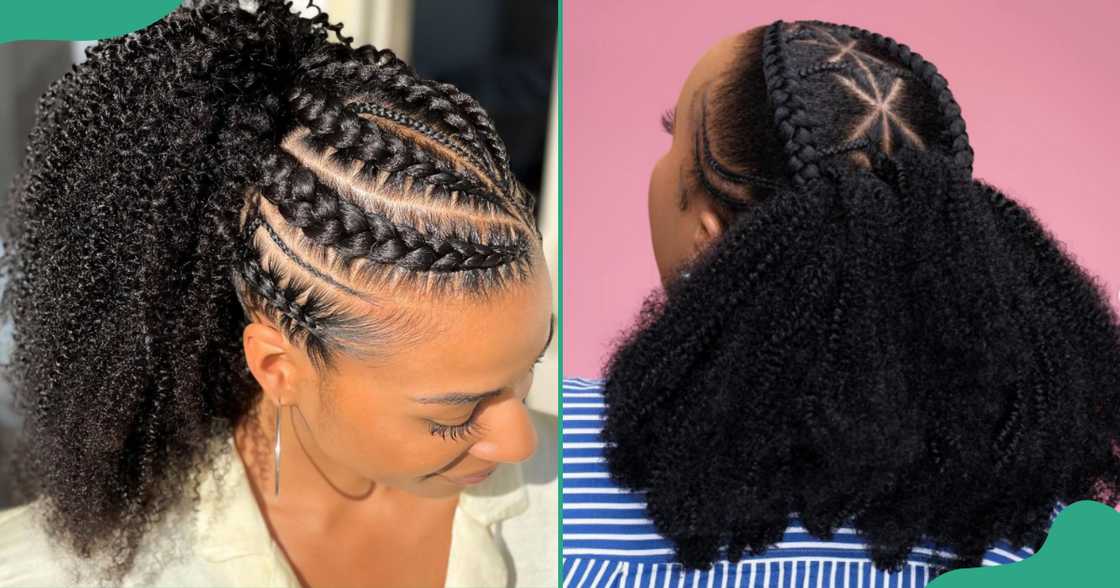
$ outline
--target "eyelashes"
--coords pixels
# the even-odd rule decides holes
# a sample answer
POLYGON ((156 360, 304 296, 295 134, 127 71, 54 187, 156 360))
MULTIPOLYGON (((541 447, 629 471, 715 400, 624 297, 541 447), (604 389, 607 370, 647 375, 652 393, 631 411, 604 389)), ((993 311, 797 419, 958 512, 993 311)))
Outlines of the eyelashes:
MULTIPOLYGON (((452 425, 446 425, 429 421, 429 431, 431 435, 439 437, 444 440, 449 440, 454 441, 478 434, 482 429, 481 425, 477 422, 476 417, 481 403, 476 405, 466 421, 460 424, 452 425)), ((543 353, 534 363, 531 369, 530 373, 535 370, 536 366, 543 362, 544 357, 543 353)), ((522 403, 527 404, 527 393, 525 398, 522 399, 522 403)))
POLYGON ((478 409, 477 404, 474 410, 465 422, 457 425, 445 425, 433 422, 429 422, 429 428, 430 432, 433 436, 437 436, 445 440, 456 440, 476 434, 479 428, 479 424, 476 420, 476 416, 478 409))
POLYGON ((667 109, 661 116, 661 124, 666 133, 673 135, 675 122, 675 109, 667 109))

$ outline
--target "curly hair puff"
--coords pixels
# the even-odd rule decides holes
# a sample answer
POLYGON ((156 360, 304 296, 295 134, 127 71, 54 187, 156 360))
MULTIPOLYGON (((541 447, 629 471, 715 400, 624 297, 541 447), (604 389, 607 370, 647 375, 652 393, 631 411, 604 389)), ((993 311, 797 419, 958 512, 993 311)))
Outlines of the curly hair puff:
POLYGON ((199 473, 213 463, 218 440, 225 440, 258 403, 262 391, 247 368, 240 336, 248 321, 267 316, 307 352, 321 376, 341 353, 371 356, 384 344, 409 338, 418 321, 389 304, 396 296, 467 296, 479 299, 527 278, 540 257, 540 234, 533 218, 534 198, 510 172, 508 155, 485 110, 453 86, 424 79, 389 51, 354 45, 322 11, 308 20, 291 11, 291 2, 263 1, 253 11, 215 2, 186 5, 141 31, 102 41, 40 98, 25 160, 11 188, 13 207, 3 261, 9 282, 0 309, 14 321, 14 351, 7 373, 26 424, 13 467, 23 498, 42 497, 49 532, 83 558, 106 554, 106 576, 120 579, 133 565, 142 539, 181 499, 198 497, 199 473))
POLYGON ((714 198, 734 218, 726 233, 678 279, 650 297, 605 366, 605 456, 616 483, 644 491, 655 528, 675 543, 679 559, 689 568, 705 568, 722 552, 736 562, 746 550, 757 555, 779 540, 795 512, 811 534, 826 539, 841 525, 855 526, 879 568, 897 570, 919 540, 948 548, 935 570, 978 565, 984 550, 998 540, 1040 547, 1055 503, 1094 498, 1115 506, 1120 472, 1115 446, 1120 429, 1120 326, 1099 285, 1077 265, 1027 208, 971 174, 972 154, 958 106, 935 67, 903 44, 866 30, 818 21, 778 23, 743 34, 735 63, 714 86, 699 125, 689 198, 714 198), (890 112, 871 110, 876 95, 890 112))

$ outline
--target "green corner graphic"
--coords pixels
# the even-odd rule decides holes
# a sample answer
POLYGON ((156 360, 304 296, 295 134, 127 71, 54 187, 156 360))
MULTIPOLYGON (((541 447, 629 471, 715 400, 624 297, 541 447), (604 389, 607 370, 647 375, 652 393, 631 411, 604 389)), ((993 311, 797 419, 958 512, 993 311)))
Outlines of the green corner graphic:
POLYGON ((146 27, 165 16, 180 5, 182 0, 105 0, 101 1, 83 0, 13 0, 0 3, 0 43, 21 40, 95 40, 115 37, 146 27))
POLYGON ((1083 500, 1066 507, 1056 517, 1044 544, 1038 552, 1023 561, 997 566, 953 570, 942 575, 929 584, 930 588, 1019 588, 1085 586, 1120 586, 1120 558, 1117 553, 1120 546, 1120 512, 1099 502, 1083 500))

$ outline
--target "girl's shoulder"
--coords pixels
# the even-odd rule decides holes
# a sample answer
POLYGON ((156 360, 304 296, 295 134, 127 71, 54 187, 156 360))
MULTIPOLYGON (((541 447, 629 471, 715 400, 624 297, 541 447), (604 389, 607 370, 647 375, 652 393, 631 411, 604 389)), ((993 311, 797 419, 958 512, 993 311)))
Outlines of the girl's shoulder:
POLYGON ((582 391, 601 391, 604 383, 604 379, 595 378, 565 377, 562 383, 562 391, 566 393, 570 391, 573 393, 578 393, 582 391))

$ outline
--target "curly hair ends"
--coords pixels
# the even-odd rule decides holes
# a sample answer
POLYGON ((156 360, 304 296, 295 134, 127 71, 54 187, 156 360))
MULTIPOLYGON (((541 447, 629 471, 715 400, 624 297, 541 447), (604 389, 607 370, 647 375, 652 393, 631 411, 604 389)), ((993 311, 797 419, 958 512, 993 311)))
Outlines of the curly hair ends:
POLYGON ((480 298, 525 280, 540 255, 540 235, 532 217, 533 197, 510 173, 508 157, 488 115, 473 98, 448 85, 421 78, 390 51, 352 44, 321 10, 313 19, 299 18, 288 2, 264 1, 253 11, 222 2, 189 4, 136 33, 103 41, 86 52, 88 59, 51 86, 39 103, 25 161, 12 187, 13 209, 3 261, 9 280, 0 307, 14 322, 14 352, 6 371, 26 424, 13 467, 23 498, 42 497, 49 532, 83 558, 106 555, 101 573, 118 580, 133 567, 142 539, 185 497, 198 498, 199 473, 211 465, 220 444, 258 403, 261 391, 245 364, 240 335, 248 321, 265 316, 305 349, 322 376, 340 353, 371 356, 386 343, 409 341, 421 319, 394 310, 393 300, 403 296, 466 296, 480 298))
MULTIPOLYGON (((927 148, 901 143, 889 157, 879 148, 860 152, 868 167, 840 148, 813 161, 818 181, 759 183, 748 192, 724 193, 744 205, 724 234, 691 269, 691 275, 648 297, 636 324, 624 337, 605 367, 605 457, 618 484, 645 492, 648 511, 658 530, 675 543, 679 559, 689 568, 704 568, 723 552, 732 560, 761 552, 781 539, 791 513, 797 513, 810 534, 827 539, 840 525, 855 525, 879 568, 898 570, 916 543, 929 541, 952 552, 935 563, 937 570, 979 565, 983 551, 999 539, 1040 547, 1055 503, 1094 499, 1116 505, 1120 471, 1115 445, 1120 432, 1120 325, 1099 284, 1079 266, 1028 209, 971 174, 971 150, 962 141, 963 121, 944 136, 928 121, 914 124, 927 148)), ((769 115, 810 118, 774 105, 773 55, 759 34, 751 34, 713 101, 711 159, 698 158, 694 197, 719 197, 706 188, 726 179, 714 165, 787 180, 807 167, 743 155, 757 151, 745 141, 784 145, 769 115), (747 97, 762 87, 772 108, 760 109, 747 97), (770 134, 743 134, 744 127, 770 134)), ((837 93, 820 92, 802 106, 847 125, 837 93)), ((944 82, 922 83, 906 95, 909 111, 951 102, 934 98, 944 82)), ((861 49, 892 65, 904 59, 865 43, 861 49)), ((789 41, 809 34, 772 27, 789 41)))

